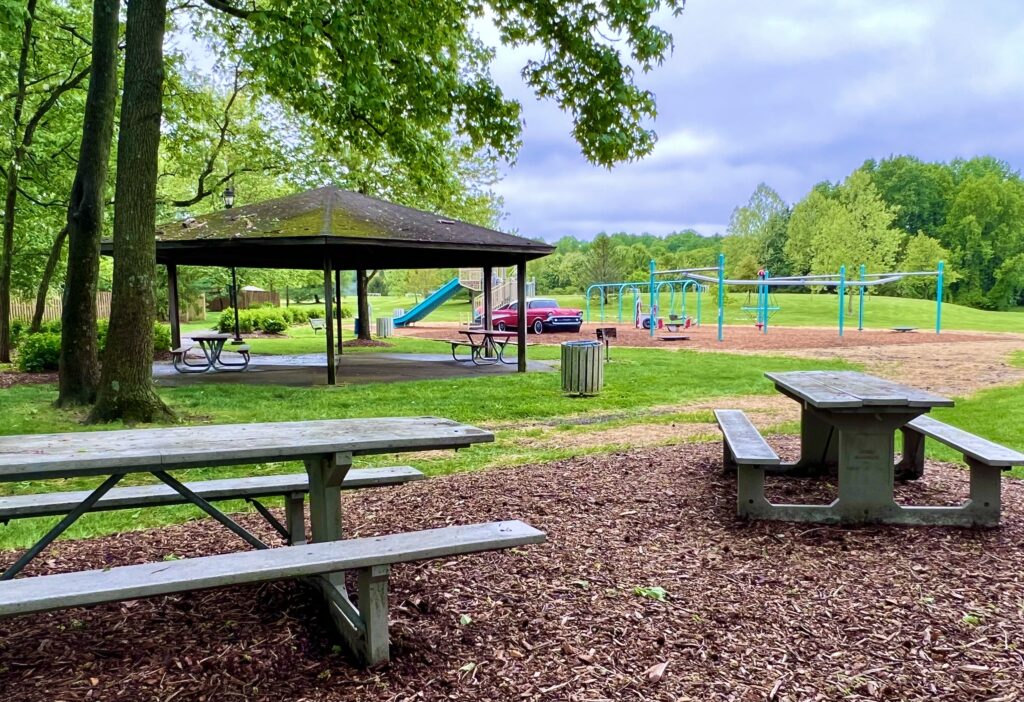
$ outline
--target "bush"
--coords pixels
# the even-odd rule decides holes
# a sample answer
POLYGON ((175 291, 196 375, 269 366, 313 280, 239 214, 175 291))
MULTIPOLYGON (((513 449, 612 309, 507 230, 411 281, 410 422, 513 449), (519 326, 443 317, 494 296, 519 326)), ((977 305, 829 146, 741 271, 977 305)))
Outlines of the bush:
POLYGON ((283 319, 269 318, 262 321, 261 328, 265 333, 279 334, 284 332, 288 328, 288 324, 283 319))
POLYGON ((153 330, 153 335, 154 353, 170 351, 171 347, 171 334, 169 325, 158 322, 155 322, 153 330))
POLYGON ((58 370, 61 342, 61 335, 50 332, 43 332, 25 336, 21 343, 17 358, 17 366, 21 371, 34 373, 58 370))
POLYGON ((16 320, 11 320, 9 330, 9 339, 11 348, 17 348, 22 337, 25 333, 28 327, 27 323, 21 320, 15 319, 16 320))

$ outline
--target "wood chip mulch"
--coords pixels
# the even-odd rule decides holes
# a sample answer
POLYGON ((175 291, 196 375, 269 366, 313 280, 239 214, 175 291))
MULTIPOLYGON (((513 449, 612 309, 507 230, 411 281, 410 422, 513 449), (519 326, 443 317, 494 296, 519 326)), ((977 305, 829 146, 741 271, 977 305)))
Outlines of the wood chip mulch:
POLYGON ((57 372, 49 372, 31 373, 16 371, 5 371, 0 373, 0 390, 18 385, 39 384, 49 384, 58 382, 58 376, 57 372))
MULTIPOLYGON (((0 621, 0 700, 31 700, 662 700, 666 701, 929 700, 1006 702, 1024 697, 1024 556, 1024 490, 1016 480, 1005 480, 1004 526, 993 530, 882 527, 840 528, 800 524, 738 522, 734 517, 734 480, 721 474, 718 443, 577 458, 539 465, 435 478, 422 483, 345 495, 346 523, 352 536, 516 517, 549 532, 548 544, 394 568, 392 580, 392 663, 377 670, 357 670, 335 648, 312 591, 298 582, 245 586, 0 621)), ((38 564, 33 574, 238 550, 235 538, 207 520, 173 527, 56 545, 38 564)), ((954 467, 930 463, 925 480, 899 487, 900 498, 937 505, 965 495, 966 473, 954 467)), ((823 497, 831 488, 806 482, 775 480, 771 489, 792 499, 823 497)), ((270 531, 248 516, 245 520, 269 540, 270 531)), ((772 442, 792 456, 791 438, 772 442)), ((16 554, 3 552, 0 565, 11 562, 16 554)))

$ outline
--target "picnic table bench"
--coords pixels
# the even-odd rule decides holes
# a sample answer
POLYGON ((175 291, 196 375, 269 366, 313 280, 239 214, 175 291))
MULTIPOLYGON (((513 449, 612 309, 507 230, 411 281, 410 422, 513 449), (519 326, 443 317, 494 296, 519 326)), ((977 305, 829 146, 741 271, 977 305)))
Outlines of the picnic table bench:
POLYGON ((466 338, 458 339, 436 339, 440 341, 450 344, 453 360, 460 362, 471 362, 476 365, 493 365, 498 363, 513 365, 518 361, 506 361, 503 356, 506 346, 517 336, 516 332, 492 330, 469 327, 471 328, 458 330, 466 338), (458 352, 459 348, 467 348, 471 351, 469 357, 459 357, 458 352))
POLYGON ((235 344, 229 350, 241 360, 223 357, 226 342, 232 338, 231 334, 204 331, 190 333, 184 337, 196 342, 196 346, 182 346, 171 350, 173 364, 176 370, 181 373, 203 373, 211 371, 242 371, 246 369, 250 361, 250 346, 246 344, 235 344), (202 353, 203 360, 198 363, 189 361, 188 352, 198 347, 202 353))
POLYGON ((737 471, 737 512, 740 517, 830 523, 877 522, 899 524, 935 524, 969 526, 998 526, 1000 515, 1001 471, 1024 463, 1024 455, 924 415, 933 407, 952 406, 952 401, 931 393, 854 371, 767 373, 781 393, 801 402, 801 455, 797 463, 783 463, 740 410, 715 411, 723 436, 725 467, 737 471), (928 436, 961 451, 970 470, 970 499, 963 505, 947 507, 897 505, 893 497, 894 478, 912 479, 924 474, 924 438, 928 436), (829 505, 793 505, 769 503, 764 494, 765 473, 778 473, 801 476, 821 475, 835 470, 838 475, 839 497, 829 505), (904 434, 904 454, 898 465, 894 462, 896 429, 904 434))
MULTIPOLYGON (((63 508, 71 507, 64 518, 0 575, 0 617, 247 582, 310 576, 324 596, 332 620, 356 661, 370 665, 388 659, 387 614, 387 581, 390 564, 510 547, 543 541, 545 535, 519 522, 511 521, 343 541, 340 493, 351 473, 353 486, 371 476, 350 470, 353 456, 412 451, 461 448, 494 439, 490 432, 430 416, 237 425, 219 425, 0 437, 0 482, 106 475, 100 486, 88 493, 64 494, 63 508), (12 579, 80 516, 95 509, 120 508, 132 495, 112 490, 119 480, 132 473, 153 473, 169 490, 143 490, 142 500, 161 505, 166 500, 195 504, 257 551, 74 573, 12 579), (212 505, 206 497, 239 496, 240 486, 182 484, 169 473, 178 469, 301 459, 305 466, 313 543, 269 548, 267 544, 212 505), (345 584, 344 569, 358 570, 358 602, 353 604, 345 584)), ((282 488, 302 487, 301 483, 284 481, 255 489, 280 493, 282 488)), ((293 512, 291 533, 298 534, 293 512)))

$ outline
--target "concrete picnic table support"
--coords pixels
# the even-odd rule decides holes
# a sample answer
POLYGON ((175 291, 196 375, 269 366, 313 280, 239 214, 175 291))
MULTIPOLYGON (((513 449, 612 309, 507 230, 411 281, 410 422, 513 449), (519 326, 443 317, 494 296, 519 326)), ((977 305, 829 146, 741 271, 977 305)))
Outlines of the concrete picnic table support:
MULTIPOLYGON (((994 465, 966 456, 970 470, 970 502, 956 507, 906 506, 896 504, 893 493, 896 468, 894 461, 896 430, 908 431, 934 407, 953 406, 951 399, 861 373, 814 371, 766 374, 779 391, 802 404, 801 458, 793 464, 738 466, 738 514, 749 518, 824 523, 855 523, 874 522, 894 524, 995 525, 999 521, 1001 468, 1022 458, 1008 450, 1004 462, 994 465), (838 498, 828 505, 771 504, 764 496, 764 474, 820 475, 836 469, 839 489, 838 498)), ((900 468, 908 477, 919 477, 923 466, 923 441, 911 436, 900 468)), ((925 428, 944 425, 928 418, 925 428)))

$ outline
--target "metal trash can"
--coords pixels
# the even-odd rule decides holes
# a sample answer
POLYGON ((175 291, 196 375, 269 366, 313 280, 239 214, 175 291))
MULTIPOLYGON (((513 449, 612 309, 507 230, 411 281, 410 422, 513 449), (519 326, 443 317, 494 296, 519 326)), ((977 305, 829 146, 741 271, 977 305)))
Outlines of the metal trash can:
POLYGON ((603 383, 603 362, 601 350, 601 343, 596 341, 569 341, 561 344, 561 370, 562 392, 572 395, 595 395, 599 393, 603 383))
POLYGON ((380 338, 389 338, 394 336, 394 322, 393 318, 387 317, 378 317, 376 320, 376 326, 377 336, 380 338))

